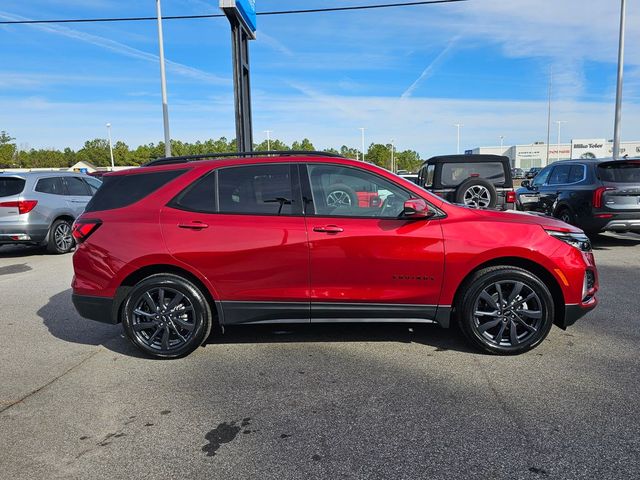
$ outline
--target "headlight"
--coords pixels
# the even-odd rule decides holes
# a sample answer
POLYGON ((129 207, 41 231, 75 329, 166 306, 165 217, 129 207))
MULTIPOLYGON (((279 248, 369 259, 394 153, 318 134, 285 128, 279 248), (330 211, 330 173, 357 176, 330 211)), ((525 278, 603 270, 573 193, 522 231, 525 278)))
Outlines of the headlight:
POLYGON ((550 230, 546 230, 549 235, 570 245, 584 252, 588 252, 592 250, 591 243, 589 239, 585 234, 581 233, 562 232, 558 231, 550 230))

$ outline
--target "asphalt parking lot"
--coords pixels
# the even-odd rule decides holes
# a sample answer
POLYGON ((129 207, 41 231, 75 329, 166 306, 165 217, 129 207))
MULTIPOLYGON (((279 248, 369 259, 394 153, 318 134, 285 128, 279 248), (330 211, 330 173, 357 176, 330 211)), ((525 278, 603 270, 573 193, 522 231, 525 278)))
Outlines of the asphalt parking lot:
POLYGON ((214 335, 203 349, 180 361, 158 361, 141 357, 122 336, 120 328, 82 320, 71 306, 71 256, 48 256, 35 249, 0 247, 0 470, 4 479, 79 478, 335 479, 505 478, 609 479, 640 478, 640 288, 640 235, 600 235, 594 243, 601 281, 600 307, 566 332, 554 327, 549 338, 537 349, 519 357, 494 357, 469 350, 457 334, 433 326, 413 327, 394 325, 322 327, 235 327, 224 336, 214 335))

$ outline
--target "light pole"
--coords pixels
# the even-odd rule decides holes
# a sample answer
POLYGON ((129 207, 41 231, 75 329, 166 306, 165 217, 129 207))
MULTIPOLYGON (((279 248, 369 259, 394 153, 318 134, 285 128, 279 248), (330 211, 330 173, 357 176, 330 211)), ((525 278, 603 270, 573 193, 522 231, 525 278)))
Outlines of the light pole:
POLYGON ((501 135, 499 138, 500 138, 500 141, 501 155, 502 153, 504 142, 504 136, 501 135))
POLYGON ((560 158, 560 151, 561 131, 561 126, 563 123, 567 123, 567 121, 558 121, 554 122, 557 123, 558 127, 558 131, 557 150, 557 159, 559 162, 560 158))
POLYGON ((114 163, 114 159, 112 143, 111 128, 111 123, 106 123, 106 125, 108 132, 108 137, 110 154, 111 166, 111 171, 114 171, 114 167, 115 167, 114 163))
POLYGON ((551 68, 550 72, 548 90, 548 103, 547 128, 546 161, 546 165, 550 164, 549 163, 550 155, 550 141, 551 119, 551 108, 552 96, 553 74, 553 69, 551 68))
POLYGON ((395 160, 394 150, 395 148, 394 141, 392 138, 391 143, 391 171, 392 173, 396 173, 395 160))
POLYGON ((361 153, 362 151, 362 156, 361 160, 364 161, 365 161, 365 128, 362 127, 358 129, 361 131, 361 142, 362 148, 361 153))
POLYGON ((457 127, 457 154, 461 153, 460 152, 460 131, 461 127, 464 127, 464 125, 459 123, 458 124, 454 124, 455 127, 457 127))
POLYGON ((265 130, 264 133, 266 133, 267 139, 267 150, 269 151, 271 150, 270 141, 270 133, 273 132, 269 130, 265 130))
POLYGON ((159 47, 160 68, 161 76, 161 89, 162 97, 163 119, 164 130, 165 152, 166 157, 171 157, 171 144, 169 127, 168 106, 166 83, 165 62, 163 40, 162 18, 161 9, 161 0, 156 0, 159 47))
POLYGON ((621 114, 622 100, 623 80, 624 60, 625 38, 626 6, 626 0, 621 0, 620 33, 619 40, 618 63, 617 85, 615 111, 614 135, 613 158, 615 160, 619 159, 621 135, 621 114))

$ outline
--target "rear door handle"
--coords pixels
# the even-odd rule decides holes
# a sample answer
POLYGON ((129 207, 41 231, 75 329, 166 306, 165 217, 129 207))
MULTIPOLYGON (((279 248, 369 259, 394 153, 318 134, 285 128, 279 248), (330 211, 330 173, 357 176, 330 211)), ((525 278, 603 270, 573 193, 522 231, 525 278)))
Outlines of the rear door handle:
POLYGON ((205 229, 209 227, 209 225, 199 221, 193 221, 195 222, 185 223, 180 223, 177 227, 184 229, 196 230, 200 230, 205 229))
POLYGON ((326 225, 324 226, 317 226, 313 228, 313 231, 323 233, 335 234, 340 233, 344 231, 344 229, 338 226, 334 225, 326 225))

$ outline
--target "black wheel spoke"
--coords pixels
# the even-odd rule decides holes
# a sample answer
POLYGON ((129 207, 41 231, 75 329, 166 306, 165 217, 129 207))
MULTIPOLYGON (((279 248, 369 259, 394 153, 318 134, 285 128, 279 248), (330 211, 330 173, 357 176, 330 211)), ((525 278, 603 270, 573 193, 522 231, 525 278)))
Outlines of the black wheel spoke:
POLYGON ((522 291, 524 284, 521 282, 516 282, 512 291, 507 300, 507 303, 510 304, 513 302, 522 291))
POLYGON ((166 311, 170 311, 172 310, 185 298, 183 294, 177 292, 176 295, 166 307, 166 311))
POLYGON ((172 327, 174 331, 180 338, 183 342, 184 342, 188 341, 186 339, 179 331, 174 324, 172 327))
POLYGON ((520 342, 520 341, 517 334, 517 327, 515 321, 511 320, 509 327, 510 331, 510 342, 512 346, 517 346, 520 342))
POLYGON ((498 319, 486 322, 486 323, 479 325, 478 329, 480 333, 483 333, 492 328, 496 326, 502 322, 502 321, 499 317, 498 319))
POLYGON ((164 301, 165 294, 165 290, 161 288, 160 287, 158 294, 158 303, 161 309, 163 309, 165 304, 164 301))
POLYGON ((169 328, 165 326, 164 329, 162 339, 162 349, 165 350, 169 350, 169 345, 170 333, 169 328))
POLYGON ((154 313, 146 312, 140 309, 135 309, 133 313, 136 315, 139 315, 147 317, 155 318, 156 314, 154 313))
POLYGON ((163 329, 162 327, 158 326, 154 333, 148 338, 147 342, 150 346, 152 344, 154 340, 157 336, 163 329))
POLYGON ((480 316, 499 317, 500 315, 500 313, 496 310, 491 312, 483 311, 476 311, 475 314, 476 316, 480 316))
POLYGON ((160 324, 159 323, 155 321, 151 321, 153 322, 141 322, 134 325, 133 328, 135 331, 139 331, 146 330, 156 327, 160 324))
POLYGON ((537 329, 534 327, 528 324, 520 317, 516 314, 515 319, 515 321, 524 327, 528 330, 533 333, 537 332, 537 329))
POLYGON ((178 318, 174 318, 173 320, 177 325, 186 330, 191 331, 194 329, 194 324, 190 323, 178 318))
POLYGON ((155 302, 151 296, 149 292, 145 292, 144 297, 144 299, 147 304, 151 309, 154 312, 156 312, 158 308, 157 304, 155 302))
POLYGON ((503 308, 505 301, 504 303, 504 298, 501 285, 500 283, 496 283, 495 285, 498 296, 498 302, 501 308, 502 306, 503 308))
POLYGON ((502 323, 499 330, 499 331, 495 337, 494 338, 495 342, 499 344, 500 344, 505 330, 506 329, 506 325, 503 321, 502 323))
POLYGON ((515 312, 520 316, 523 315, 530 318, 537 319, 541 319, 542 317, 542 312, 540 311, 535 311, 523 309, 519 309, 515 312))
POLYGON ((497 311, 501 310, 500 309, 500 306, 496 303, 495 299, 488 293, 487 294, 486 290, 481 293, 480 298, 489 304, 490 307, 497 311))

